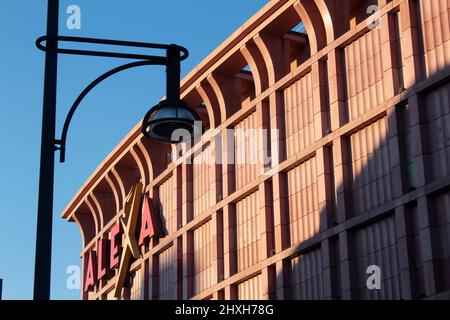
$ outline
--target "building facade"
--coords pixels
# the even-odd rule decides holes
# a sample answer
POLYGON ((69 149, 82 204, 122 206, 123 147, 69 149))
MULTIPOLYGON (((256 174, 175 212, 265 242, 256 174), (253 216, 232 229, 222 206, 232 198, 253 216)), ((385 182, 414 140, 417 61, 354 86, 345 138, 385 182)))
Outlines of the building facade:
POLYGON ((181 84, 182 98, 201 114, 206 131, 193 147, 180 150, 175 146, 163 145, 143 137, 137 125, 111 153, 83 186, 61 215, 79 225, 83 240, 83 299, 403 299, 450 298, 450 0, 272 0, 187 75, 181 84))

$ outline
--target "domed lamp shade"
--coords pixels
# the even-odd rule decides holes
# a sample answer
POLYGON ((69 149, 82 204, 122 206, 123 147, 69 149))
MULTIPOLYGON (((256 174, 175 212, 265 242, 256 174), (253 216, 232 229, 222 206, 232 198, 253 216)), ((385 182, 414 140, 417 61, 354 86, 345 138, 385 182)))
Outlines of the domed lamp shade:
POLYGON ((150 109, 145 116, 142 123, 142 133, 146 136, 160 142, 174 144, 180 142, 180 134, 174 132, 178 130, 185 130, 193 138, 195 122, 201 120, 198 114, 192 109, 188 107, 187 103, 179 99, 177 104, 170 103, 168 100, 164 100, 150 109))
POLYGON ((166 82, 166 99, 162 101, 148 111, 143 120, 141 128, 143 135, 163 143, 176 144, 187 138, 186 136, 189 135, 191 139, 194 138, 196 122, 201 123, 201 119, 197 113, 192 109, 188 107, 187 103, 180 99, 180 60, 186 58, 188 53, 187 50, 176 45, 171 45, 167 50, 167 56, 166 71, 167 75, 166 82), (182 51, 185 56, 180 56, 182 51))

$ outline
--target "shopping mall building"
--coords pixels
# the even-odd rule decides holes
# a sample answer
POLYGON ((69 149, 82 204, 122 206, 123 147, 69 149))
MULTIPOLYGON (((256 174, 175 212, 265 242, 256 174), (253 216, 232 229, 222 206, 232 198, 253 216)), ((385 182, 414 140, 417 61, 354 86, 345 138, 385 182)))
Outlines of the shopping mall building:
POLYGON ((61 215, 66 219, 77 223, 82 233, 83 299, 401 299, 450 298, 450 0, 271 0, 183 79, 181 86, 182 98, 201 115, 205 132, 193 147, 184 149, 162 144, 142 136, 139 123, 119 144, 85 183, 61 215))

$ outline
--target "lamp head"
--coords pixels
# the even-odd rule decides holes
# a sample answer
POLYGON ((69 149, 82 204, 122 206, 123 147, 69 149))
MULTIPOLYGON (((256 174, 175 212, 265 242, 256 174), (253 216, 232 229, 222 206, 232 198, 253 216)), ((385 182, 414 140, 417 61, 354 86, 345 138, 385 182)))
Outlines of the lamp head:
POLYGON ((180 129, 185 130, 192 136, 194 132, 195 121, 201 121, 199 116, 193 109, 189 108, 186 102, 179 100, 177 104, 171 103, 167 100, 163 100, 149 110, 143 120, 141 130, 144 135, 160 142, 174 144, 180 142, 179 135, 173 135, 175 131, 180 129))

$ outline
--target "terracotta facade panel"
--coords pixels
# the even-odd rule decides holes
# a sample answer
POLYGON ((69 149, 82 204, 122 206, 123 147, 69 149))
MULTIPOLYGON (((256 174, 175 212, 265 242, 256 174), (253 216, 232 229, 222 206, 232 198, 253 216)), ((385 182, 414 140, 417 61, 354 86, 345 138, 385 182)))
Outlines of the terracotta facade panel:
POLYGON ((291 157, 312 144, 315 140, 313 93, 312 84, 312 75, 309 73, 303 77, 284 91, 284 112, 286 132, 286 149, 287 157, 291 157))
POLYGON ((289 205, 290 221, 291 245, 298 244, 315 236, 320 232, 320 223, 319 196, 319 192, 317 178, 317 171, 316 158, 314 157, 288 172, 289 205))
POLYGON ((316 249, 312 251, 301 255, 292 259, 292 298, 299 300, 319 300, 324 298, 323 276, 322 267, 322 261, 320 249, 316 249))
POLYGON ((261 295, 263 283, 262 282, 262 275, 260 274, 243 282, 238 285, 238 296, 240 300, 261 300, 262 298, 262 293, 261 295))
POLYGON ((446 176, 450 175, 450 84, 447 84, 433 90, 424 97, 422 107, 425 111, 424 127, 426 134, 428 153, 428 163, 431 173, 429 179, 433 181, 446 176))
POLYGON ((158 188, 159 202, 158 209, 163 218, 165 228, 167 233, 171 234, 177 230, 177 224, 176 203, 177 199, 175 191, 176 191, 175 178, 172 176, 158 188))
POLYGON ((261 257, 260 247, 261 243, 261 236, 258 232, 261 228, 258 217, 259 212, 258 207, 258 193, 257 192, 248 196, 236 204, 236 221, 237 243, 237 254, 238 272, 242 271, 258 263, 261 257))
POLYGON ((159 285, 158 291, 160 300, 175 300, 177 297, 177 289, 176 285, 177 273, 177 268, 176 270, 177 262, 176 249, 174 246, 170 246, 170 247, 159 254, 159 269, 158 275, 159 281, 158 285, 159 285))
POLYGON ((210 287, 213 283, 213 275, 212 273, 214 269, 212 265, 213 261, 212 257, 213 253, 212 243, 213 245, 213 236, 211 230, 212 224, 210 220, 194 231, 194 250, 193 273, 193 293, 197 294, 210 287))
POLYGON ((385 85, 383 71, 381 33, 386 31, 375 28, 359 38, 345 48, 345 60, 346 62, 348 110, 350 120, 354 119, 362 115, 381 104, 384 100, 384 87, 385 85))
POLYGON ((400 288, 400 275, 398 261, 398 254, 396 244, 395 221, 394 216, 389 217, 358 230, 354 234, 354 259, 352 265, 353 274, 355 281, 354 289, 358 299, 401 299, 400 288), (366 282, 370 280, 368 276, 374 272, 369 269, 372 266, 380 267, 381 273, 381 279, 379 289, 375 290, 369 290, 366 282))
MULTIPOLYGON (((87 258, 101 237, 109 240, 109 231, 123 217, 126 196, 134 181, 143 180, 146 195, 152 198, 154 211, 162 220, 164 233, 139 248, 141 256, 131 262, 129 273, 131 281, 123 288, 120 299, 431 299, 450 295, 450 195, 450 87, 448 78, 450 61, 450 8, 448 0, 345 1, 305 1, 306 7, 293 0, 280 0, 271 2, 186 77, 180 88, 184 97, 200 94, 208 99, 215 123, 195 146, 184 151, 181 158, 168 161, 141 136, 137 127, 103 163, 64 211, 63 216, 79 225, 83 236, 83 278, 88 266, 87 258), (370 289, 368 267, 381 272, 380 289, 370 289), (305 34, 288 30, 295 21, 281 21, 287 17, 307 23, 305 34), (367 14, 367 6, 379 4, 379 29, 372 26, 374 16, 367 14), (314 27, 324 18, 324 26, 314 27), (241 70, 249 64, 252 70, 241 70)), ((115 267, 110 274, 83 293, 83 299, 111 299, 118 271, 115 267)))
POLYGON ((385 203, 393 199, 392 188, 391 165, 388 144, 386 137, 387 128, 387 118, 383 118, 358 131, 350 137, 350 150, 352 158, 352 187, 353 209, 355 214, 359 214, 385 203))

